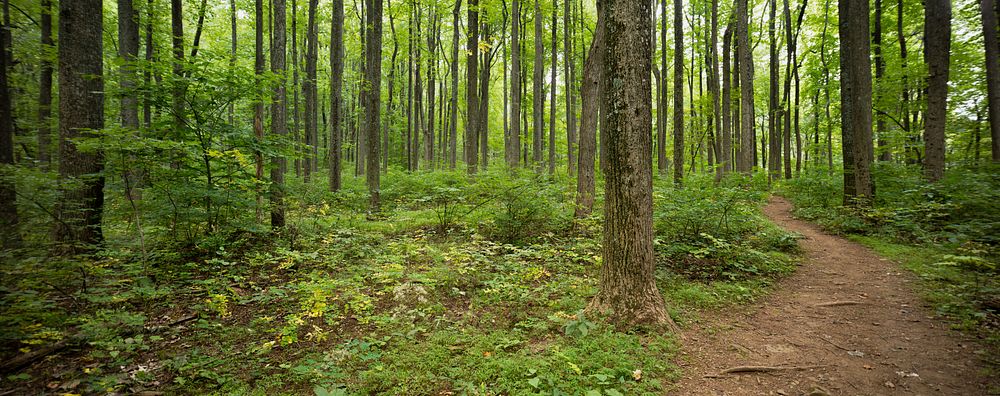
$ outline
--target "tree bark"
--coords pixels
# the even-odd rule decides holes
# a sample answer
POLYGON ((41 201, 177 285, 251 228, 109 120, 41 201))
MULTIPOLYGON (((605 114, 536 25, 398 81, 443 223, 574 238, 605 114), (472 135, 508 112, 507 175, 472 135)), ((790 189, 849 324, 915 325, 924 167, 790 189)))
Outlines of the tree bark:
POLYGON ((520 0, 513 0, 512 5, 511 65, 511 101, 510 105, 511 129, 508 143, 505 149, 505 154, 509 166, 515 168, 519 166, 521 140, 520 142, 521 130, 520 118, 521 114, 521 88, 522 84, 521 77, 520 41, 521 29, 520 0))
POLYGON ((718 0, 712 0, 711 7, 711 19, 710 26, 711 28, 708 54, 706 54, 708 70, 708 80, 710 96, 712 101, 711 106, 712 115, 709 119, 710 125, 709 130, 711 134, 710 154, 713 154, 716 162, 716 177, 720 179, 724 172, 724 164, 721 164, 722 160, 721 139, 718 132, 722 125, 720 105, 719 61, 718 50, 718 0))
MULTIPOLYGON (((366 133, 368 142, 367 151, 366 183, 370 194, 369 210, 377 214, 380 210, 380 146, 379 142, 381 111, 381 88, 382 32, 382 13, 383 9, 382 0, 366 0, 368 7, 366 26, 367 35, 366 39, 365 86, 366 93, 365 124, 366 133)), ((311 43, 310 48, 315 44, 311 43)))
MULTIPOLYGON (((51 56, 44 54, 41 58, 39 86, 38 125, 37 147, 38 153, 37 158, 42 166, 48 168, 51 164, 52 138, 51 125, 51 113, 53 78, 53 64, 51 56)), ((52 0, 41 0, 40 32, 42 48, 47 51, 54 49, 54 44, 52 36, 52 0)))
POLYGON ((532 159, 536 171, 540 172, 543 167, 542 156, 544 133, 543 113, 544 111, 543 74, 544 69, 543 60, 543 55, 544 47, 542 39, 542 15, 539 6, 539 0, 535 0, 533 17, 534 25, 534 53, 533 76, 533 109, 532 118, 533 122, 532 145, 532 159))
POLYGON ((317 171, 318 127, 318 115, 317 74, 318 30, 316 19, 318 0, 309 0, 308 9, 306 40, 306 54, 305 77, 303 81, 303 91, 305 103, 304 109, 305 122, 306 148, 307 152, 305 156, 304 182, 308 184, 311 180, 311 174, 317 171))
POLYGON ((563 9, 563 30, 564 34, 563 38, 564 52, 563 70, 564 74, 568 79, 565 84, 564 95, 566 102, 567 155, 567 169, 570 176, 574 175, 576 171, 575 150, 577 136, 576 131, 575 96, 574 85, 576 78, 573 56, 574 55, 572 41, 573 30, 571 21, 570 0, 564 0, 563 9))
POLYGON ((600 106, 599 100, 602 93, 602 80, 605 51, 605 32, 603 4, 604 0, 599 0, 597 7, 598 19, 588 54, 584 62, 583 73, 583 80, 581 84, 581 122, 576 201, 574 217, 578 219, 585 218, 591 214, 594 205, 595 189, 595 157, 597 148, 596 135, 598 125, 600 106))
MULTIPOLYGON (((264 24, 264 19, 263 4, 262 0, 255 0, 255 89, 260 91, 261 99, 264 95, 263 88, 264 84, 263 77, 265 65, 263 44, 264 24)), ((255 141, 259 145, 263 145, 264 133, 264 104, 263 100, 254 100, 254 114, 253 125, 255 141)), ((263 183, 263 156, 259 149, 254 149, 255 167, 255 178, 257 182, 263 183)), ((257 221, 262 221, 262 200, 260 191, 258 190, 255 195, 256 200, 255 213, 257 221)))
POLYGON ((598 292, 588 306, 588 310, 599 312, 621 327, 673 325, 656 285, 654 274, 655 266, 653 251, 651 150, 652 146, 651 51, 650 18, 637 16, 651 15, 651 2, 646 0, 607 0, 607 15, 604 22, 607 33, 603 77, 604 82, 603 107, 607 112, 604 125, 607 149, 606 192, 601 274, 598 292))
MULTIPOLYGON (((9 59, 12 43, 9 39, 10 26, 5 23, 2 27, 4 32, 0 32, 0 166, 14 164, 14 128, 9 75, 11 59, 9 59)), ((0 247, 7 249, 20 247, 22 242, 18 229, 19 220, 16 203, 16 186, 5 178, 0 178, 0 239, 0 247)), ((5 0, 4 7, 10 7, 5 0)), ((5 9, 5 14, 9 11, 5 9)))
POLYGON ((1000 41, 998 41, 998 9, 994 0, 981 0, 981 9, 985 50, 988 109, 987 115, 989 122, 992 140, 992 160, 1000 163, 1000 41))
POLYGON ((674 81, 674 90, 673 99, 674 103, 673 122, 673 135, 674 139, 673 148, 673 181, 678 186, 682 184, 684 169, 684 122, 683 115, 684 109, 683 86, 684 55, 683 32, 683 15, 682 0, 674 0, 674 81))
MULTIPOLYGON (((883 96, 884 86, 883 87, 886 64, 883 55, 882 24, 883 8, 883 0, 874 0, 875 5, 874 22, 872 37, 872 43, 874 55, 875 79, 875 98, 873 98, 876 108, 880 107, 883 96)), ((879 148, 878 160, 886 162, 891 161, 891 153, 886 135, 887 133, 887 125, 884 114, 876 113, 875 118, 875 134, 878 140, 878 150, 879 148)))
POLYGON ((550 105, 549 110, 550 114, 549 121, 549 142, 548 171, 550 175, 554 175, 555 171, 556 147, 555 149, 556 105, 556 101, 557 87, 556 83, 557 75, 557 54, 558 50, 557 31, 557 11, 556 0, 553 0, 552 22, 551 33, 551 47, 550 51, 551 55, 550 98, 550 105))
POLYGON ((101 225, 104 199, 103 153, 99 150, 78 150, 76 139, 84 138, 97 138, 97 132, 104 127, 103 50, 103 9, 101 0, 76 0, 59 2, 59 36, 65 39, 72 38, 74 44, 58 46, 59 72, 59 178, 62 183, 62 196, 55 210, 56 220, 53 239, 58 243, 68 245, 70 252, 91 251, 103 238, 101 225))
POLYGON ((841 113, 844 171, 844 205, 869 205, 874 197, 874 185, 870 170, 873 159, 871 102, 872 98, 872 82, 869 33, 869 9, 868 0, 841 0, 839 6, 841 73, 841 91, 842 109, 841 113))
POLYGON ((775 24, 776 16, 777 0, 770 0, 768 27, 769 51, 769 90, 768 113, 768 160, 769 180, 780 178, 781 170, 781 139, 782 135, 781 128, 781 119, 782 111, 779 106, 779 86, 778 53, 775 24))
POLYGON ((658 112, 657 129, 657 168, 660 175, 666 174, 668 167, 666 128, 667 121, 668 95, 668 91, 667 74, 668 70, 667 59, 668 46, 667 41, 667 13, 668 11, 667 0, 661 0, 660 37, 660 44, 661 48, 660 61, 661 70, 660 72, 662 84, 658 95, 659 99, 657 108, 658 112))
POLYGON ((449 153, 448 157, 449 165, 449 169, 456 169, 457 151, 458 97, 459 93, 458 86, 459 35, 461 0, 456 0, 453 12, 453 30, 451 73, 451 106, 449 133, 449 153))
POLYGON ((755 162, 754 137, 754 70, 752 54, 750 50, 748 27, 748 0, 737 0, 737 9, 736 13, 737 25, 737 56, 740 68, 740 114, 741 122, 739 154, 737 164, 737 171, 747 174, 751 173, 755 162))
MULTIPOLYGON (((270 52, 271 72, 276 76, 277 80, 272 93, 271 112, 271 132, 279 142, 287 133, 287 111, 285 77, 286 67, 285 63, 286 39, 286 17, 285 0, 272 0, 273 13, 272 38, 272 46, 270 52)), ((286 165, 286 158, 281 154, 272 156, 270 176, 271 180, 269 193, 271 206, 270 219, 272 229, 279 229, 285 226, 284 189, 284 172, 286 165)))
POLYGON ((479 109, 478 87, 479 21, 479 5, 478 0, 470 0, 467 9, 468 24, 467 29, 468 33, 467 58, 466 102, 467 110, 467 115, 465 129, 465 148, 467 172, 474 175, 477 171, 478 161, 478 139, 479 109))
POLYGON ((925 158, 924 169, 925 177, 931 181, 938 181, 944 176, 945 160, 945 133, 947 110, 947 103, 951 39, 951 0, 925 0, 925 36, 924 57, 928 66, 927 107, 924 132, 925 158))
POLYGON ((331 61, 330 100, 330 140, 331 148, 329 158, 329 185, 330 190, 336 192, 342 187, 341 175, 342 171, 342 162, 341 157, 342 153, 343 93, 344 55, 344 33, 343 29, 344 15, 344 7, 343 0, 333 0, 332 5, 331 36, 330 57, 331 61))
MULTIPOLYGON (((138 97, 136 89, 136 78, 135 63, 138 58, 139 46, 139 28, 138 13, 133 4, 133 0, 118 0, 118 38, 119 56, 122 63, 119 70, 120 76, 119 86, 120 90, 120 103, 119 114, 121 126, 136 135, 139 129, 138 97)), ((138 173, 130 167, 123 174, 126 193, 130 199, 136 197, 134 189, 137 183, 138 173)))
POLYGON ((721 96, 722 116, 721 132, 722 136, 721 163, 722 175, 731 172, 732 168, 732 116, 731 102, 732 98, 731 77, 731 55, 733 27, 731 23, 726 27, 723 37, 722 83, 722 98, 721 96))
POLYGON ((436 54, 437 48, 437 34, 438 16, 435 8, 431 7, 429 12, 431 24, 430 33, 427 38, 428 55, 427 64, 427 79, 428 83, 427 92, 427 113, 424 137, 424 153, 425 167, 430 170, 434 169, 434 138, 435 134, 434 127, 435 87, 436 68, 437 58, 436 54))

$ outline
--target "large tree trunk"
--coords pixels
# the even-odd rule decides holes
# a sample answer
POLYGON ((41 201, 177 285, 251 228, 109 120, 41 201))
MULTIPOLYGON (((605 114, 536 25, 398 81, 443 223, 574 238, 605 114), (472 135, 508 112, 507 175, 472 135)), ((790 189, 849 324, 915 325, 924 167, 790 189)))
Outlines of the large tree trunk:
POLYGON ((601 274, 598 292, 590 302, 588 309, 607 315, 612 322, 622 327, 673 325, 655 282, 655 264, 653 251, 651 150, 652 146, 651 49, 650 18, 644 16, 651 14, 651 2, 643 0, 601 0, 610 2, 606 5, 607 15, 604 23, 608 32, 603 77, 604 82, 603 109, 607 110, 602 127, 607 144, 606 173, 606 192, 601 274))
MULTIPOLYGON (((9 26, 3 25, 4 32, 0 32, 0 166, 14 164, 13 138, 14 134, 13 114, 8 76, 10 60, 9 56, 11 43, 8 38, 9 26)), ((18 229, 19 221, 16 204, 16 186, 5 178, 0 178, 0 239, 0 247, 7 249, 21 246, 21 239, 18 229)), ((100 8, 98 8, 98 18, 100 18, 100 8)), ((8 7, 6 0, 3 7, 8 7)))
POLYGON ((841 73, 841 89, 842 109, 841 114, 844 169, 844 203, 848 205, 859 204, 864 205, 869 204, 874 197, 874 185, 871 173, 871 164, 873 160, 871 100, 872 100, 872 83, 869 34, 869 9, 868 0, 841 0, 839 6, 841 73))
POLYGON ((981 8, 985 49, 986 71, 988 106, 988 117, 992 140, 992 160, 1000 163, 1000 40, 998 40, 998 16, 1000 9, 996 5, 996 0, 981 0, 981 8))
POLYGON ((731 55, 733 27, 731 23, 726 28, 723 37, 722 81, 722 92, 721 96, 722 116, 721 132, 722 144, 720 162, 722 171, 721 175, 728 173, 732 170, 732 116, 731 102, 732 98, 731 77, 731 55))
POLYGON ((543 165, 542 160, 542 156, 544 133, 543 113, 544 109, 543 76, 544 69, 543 60, 543 54, 544 46, 542 40, 542 16, 539 6, 539 0, 535 0, 533 17, 534 25, 534 53, 533 76, 533 109, 532 118, 533 122, 532 145, 532 159, 536 171, 541 171, 543 165))
MULTIPOLYGON (((51 165, 51 113, 53 78, 53 65, 51 56, 41 56, 39 90, 37 151, 37 159, 44 168, 51 165)), ((41 0, 40 34, 42 48, 47 50, 53 48, 54 44, 52 37, 52 0, 41 0)))
POLYGON ((926 177, 931 181, 938 181, 944 176, 945 160, 945 137, 950 54, 951 40, 951 0, 925 0, 925 44, 924 48, 925 60, 928 65, 927 108, 924 132, 925 152, 924 172, 926 177))
MULTIPOLYGON (((119 56, 122 63, 120 67, 120 79, 119 83, 121 91, 119 114, 122 128, 135 134, 139 132, 138 94, 136 89, 136 79, 135 62, 138 58, 139 46, 139 28, 138 13, 133 4, 133 0, 118 0, 118 28, 119 56)), ((127 197, 131 199, 136 197, 134 189, 137 185, 138 173, 132 169, 127 169, 123 175, 127 197)))
POLYGON ((754 68, 752 54, 750 48, 748 28, 748 0, 737 0, 736 20, 737 24, 737 56, 739 64, 741 101, 740 110, 740 141, 739 154, 737 162, 737 171, 749 174, 751 173, 755 162, 754 137, 754 68))
MULTIPOLYGON (((483 170, 488 169, 488 159, 489 149, 488 145, 489 127, 489 105, 490 93, 489 95, 493 55, 496 53, 491 49, 485 51, 481 51, 480 83, 479 84, 480 91, 479 98, 480 102, 479 109, 479 123, 477 131, 478 139, 477 146, 479 150, 480 165, 483 170)), ((484 37, 491 37, 492 33, 490 26, 485 20, 481 24, 481 35, 484 37)))
POLYGON ((575 154, 576 136, 576 129, 575 98, 574 85, 576 78, 573 56, 572 34, 573 34, 570 12, 570 4, 571 0, 564 0, 563 30, 564 32, 563 42, 564 46, 564 61, 563 66, 564 76, 568 77, 565 83, 564 94, 566 102, 567 153, 567 167, 569 176, 575 175, 576 170, 575 154))
POLYGON ((318 129, 318 118, 317 67, 318 39, 318 27, 316 23, 318 0, 309 0, 308 10, 306 40, 306 56, 305 77, 303 81, 303 93, 305 97, 305 132, 307 144, 306 150, 304 180, 306 184, 310 182, 312 173, 317 171, 318 129))
POLYGON ((597 148, 596 135, 598 125, 600 106, 600 97, 602 93, 602 80, 605 51, 605 28, 602 2, 607 0, 600 0, 597 7, 598 19, 588 54, 584 62, 583 73, 583 80, 581 84, 581 117, 579 154, 575 216, 576 219, 584 218, 590 215, 593 209, 595 193, 595 157, 597 148))
POLYGON ((97 138, 97 132, 104 127, 103 63, 103 31, 102 0, 60 1, 59 35, 68 43, 71 37, 73 45, 58 45, 59 73, 59 176, 62 186, 62 197, 55 209, 56 220, 53 239, 58 243, 70 245, 69 252, 90 251, 102 240, 102 220, 104 196, 103 153, 99 150, 78 150, 77 138, 97 138))
POLYGON ((380 210, 380 146, 379 142, 381 111, 381 88, 382 32, 382 0, 367 0, 368 10, 366 25, 367 29, 366 46, 365 91, 366 107, 364 112, 365 116, 365 127, 367 138, 367 153, 366 182, 370 195, 369 210, 377 214, 380 210))
MULTIPOLYGON (((271 47, 270 54, 271 70, 277 79, 273 92, 271 107, 271 132, 279 142, 287 133, 287 117, 285 77, 286 25, 285 0, 272 0, 272 12, 273 18, 271 47)), ((270 201, 271 209, 270 214, 272 229, 279 229, 285 226, 285 210, 283 201, 284 191, 284 173, 286 165, 286 158, 281 154, 271 157, 270 186, 270 201)))
POLYGON ((684 171, 684 125, 683 114, 684 110, 683 87, 683 75, 684 63, 683 54, 684 50, 683 43, 683 15, 682 0, 674 0, 674 65, 673 78, 674 86, 673 99, 674 103, 673 122, 673 135, 674 139, 673 152, 673 180, 675 184, 681 185, 684 171))
POLYGON ((769 51, 769 78, 768 123, 768 160, 769 180, 780 178, 781 170, 781 118, 782 112, 779 106, 779 86, 778 53, 776 33, 776 16, 777 0, 770 0, 768 27, 769 51))
POLYGON ((344 50, 344 33, 343 29, 344 15, 344 7, 343 0, 333 0, 332 10, 330 58, 331 62, 330 99, 330 143, 331 147, 329 155, 329 187, 331 191, 338 191, 341 187, 342 162, 341 158, 342 150, 343 96, 344 50))
POLYGON ((467 170, 468 174, 476 174, 478 164, 478 133, 479 116, 478 79, 479 28, 478 11, 479 5, 478 0, 470 0, 467 9, 468 22, 467 27, 468 44, 467 49, 467 66, 466 97, 467 115, 465 129, 465 151, 467 170))
POLYGON ((708 70, 708 80, 710 96, 712 101, 711 106, 712 115, 709 119, 710 126, 709 130, 711 134, 709 153, 713 154, 716 162, 716 177, 720 179, 724 171, 724 164, 721 164, 722 160, 722 156, 719 132, 722 123, 720 105, 720 94, 719 71, 718 65, 719 61, 718 50, 718 0, 712 0, 711 11, 711 29, 708 54, 706 54, 708 70))

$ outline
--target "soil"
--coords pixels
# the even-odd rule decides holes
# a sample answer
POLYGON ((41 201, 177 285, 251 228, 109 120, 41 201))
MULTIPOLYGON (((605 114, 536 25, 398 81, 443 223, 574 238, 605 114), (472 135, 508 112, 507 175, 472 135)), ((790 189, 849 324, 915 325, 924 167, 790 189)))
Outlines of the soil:
POLYGON ((782 281, 771 295, 748 307, 711 314, 685 330, 681 358, 676 362, 686 374, 667 394, 678 395, 985 395, 997 390, 997 379, 988 378, 981 356, 985 352, 975 341, 949 328, 914 291, 917 281, 915 276, 857 243, 821 232, 820 227, 791 217, 792 204, 775 196, 764 209, 765 214, 778 225, 802 236, 799 245, 803 252, 803 259, 795 274, 782 281), (729 368, 757 365, 748 372, 724 373, 729 368))

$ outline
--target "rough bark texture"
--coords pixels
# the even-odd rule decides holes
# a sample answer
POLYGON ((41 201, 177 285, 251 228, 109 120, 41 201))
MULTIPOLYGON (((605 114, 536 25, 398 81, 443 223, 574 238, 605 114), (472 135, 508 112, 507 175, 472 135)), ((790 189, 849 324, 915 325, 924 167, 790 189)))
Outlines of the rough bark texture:
POLYGON ((723 37, 722 79, 722 93, 721 99, 722 113, 721 136, 722 140, 721 155, 720 159, 721 163, 722 174, 731 172, 732 168, 732 131, 731 102, 732 98, 731 77, 730 79, 731 69, 730 62, 731 62, 732 34, 732 24, 726 27, 723 37))
POLYGON ((478 0, 469 0, 467 15, 468 20, 467 29, 468 42, 467 49, 466 101, 467 111, 465 130, 465 151, 467 170, 469 174, 477 173, 478 157, 478 136, 479 112, 478 83, 479 21, 478 0))
POLYGON ((666 135, 668 91, 667 74, 668 69, 667 58, 668 47, 667 40, 667 9, 667 0, 661 0, 660 5, 661 9, 660 28, 660 44, 661 48, 660 59, 661 72, 660 70, 661 87, 658 96, 659 99, 657 108, 658 112, 657 131, 657 168, 660 175, 666 174, 668 167, 668 161, 666 146, 667 142, 666 135))
POLYGON ((184 93, 183 73, 184 53, 183 46, 184 42, 183 23, 183 0, 171 0, 171 25, 174 81, 172 90, 173 122, 174 138, 179 140, 185 119, 184 111, 185 109, 183 97, 184 93))
POLYGON ((461 0, 456 0, 453 12, 453 26, 451 66, 451 98, 450 111, 449 142, 448 155, 449 169, 455 169, 457 153, 458 96, 459 92, 458 87, 458 70, 459 48, 459 30, 460 18, 461 0))
POLYGON ((341 187, 342 160, 341 162, 342 148, 343 96, 344 50, 344 33, 343 29, 344 15, 344 7, 343 0, 333 0, 332 5, 331 40, 330 52, 331 68, 330 93, 330 127, 329 182, 330 191, 338 191, 341 187))
POLYGON ((305 122, 306 152, 304 163, 304 180, 307 184, 311 179, 311 174, 317 170, 317 163, 318 129, 317 121, 318 115, 317 74, 318 30, 316 19, 318 0, 309 0, 306 34, 306 55, 305 76, 303 82, 303 91, 305 103, 304 110, 305 122))
POLYGON ((683 54, 684 50, 683 43, 683 15, 682 0, 674 0, 674 66, 673 79, 674 85, 673 100, 674 104, 673 121, 673 135, 674 139, 673 152, 673 182, 678 185, 682 184, 684 163, 684 129, 683 114, 684 110, 683 87, 683 75, 684 63, 683 54))
POLYGON ((579 155, 575 214, 575 218, 584 218, 590 215, 594 204, 595 188, 595 158, 597 146, 596 135, 599 117, 602 73, 605 53, 604 46, 605 27, 603 21, 603 0, 599 0, 597 5, 598 19, 589 51, 584 63, 581 87, 581 118, 579 155))
MULTIPOLYGON (((138 94, 135 90, 136 82, 135 62, 138 58, 139 46, 139 28, 138 13, 133 4, 133 0, 118 0, 118 38, 119 56, 122 62, 119 71, 120 75, 119 86, 121 90, 120 99, 119 114, 121 126, 136 135, 139 129, 138 94)), ((128 197, 135 198, 135 190, 138 174, 134 169, 128 169, 124 174, 124 183, 128 197)))
POLYGON ((718 0, 713 0, 711 4, 711 19, 710 24, 711 28, 708 53, 706 54, 709 91, 712 102, 710 106, 712 114, 709 120, 710 146, 709 151, 711 164, 712 154, 717 163, 716 168, 716 177, 721 178, 723 174, 724 165, 722 164, 721 141, 720 131, 722 122, 721 118, 719 70, 718 65, 719 61, 718 50, 718 0))
POLYGON ((992 140, 992 160, 1000 163, 1000 40, 998 40, 998 16, 996 0, 981 0, 981 9, 984 41, 985 47, 986 72, 988 105, 988 110, 987 114, 989 122, 992 140))
POLYGON ((365 86, 366 91, 365 126, 368 144, 367 151, 366 183, 370 194, 369 210, 375 213, 380 212, 380 146, 379 142, 381 111, 381 93, 382 27, 382 13, 383 9, 382 0, 366 0, 368 11, 366 25, 367 35, 366 39, 365 86))
MULTIPOLYGON (((874 53, 875 73, 875 98, 873 99, 876 107, 881 105, 882 92, 885 90, 882 86, 886 67, 886 63, 883 56, 882 24, 883 8, 883 0, 875 0, 875 5, 874 24, 872 34, 872 44, 874 53)), ((886 136, 887 130, 887 123, 883 114, 879 113, 875 114, 876 122, 876 128, 875 132, 878 140, 879 153, 878 158, 879 161, 891 161, 891 154, 888 144, 888 140, 886 136)))
POLYGON ((869 204, 874 197, 874 185, 871 173, 871 164, 873 160, 872 121, 871 103, 872 97, 872 82, 869 35, 869 9, 868 0, 843 0, 839 2, 841 86, 842 112, 841 116, 844 168, 844 204, 869 204))
POLYGON ((739 65, 741 101, 740 108, 740 146, 738 152, 737 171, 750 174, 755 163, 754 136, 754 68, 752 55, 749 44, 747 0, 737 0, 736 18, 737 22, 737 57, 739 65))
POLYGON ((605 50, 603 78, 604 82, 603 107, 607 112, 604 125, 607 149, 606 193, 602 257, 603 261, 598 292, 589 304, 588 309, 607 315, 612 322, 621 327, 672 324, 662 297, 657 289, 654 274, 655 265, 653 252, 651 151, 652 147, 651 49, 650 18, 637 16, 651 15, 651 2, 644 0, 606 0, 607 4, 605 24, 607 44, 605 50))
MULTIPOLYGON (((13 139, 14 133, 12 106, 8 78, 9 65, 11 61, 8 57, 10 53, 8 50, 11 44, 8 40, 8 35, 0 31, 0 166, 13 165, 14 161, 13 139)), ((0 180, 0 239, 0 247, 7 248, 13 248, 21 245, 21 239, 16 227, 19 222, 16 205, 16 194, 15 185, 4 178, 0 180)), ((2 29, 10 29, 5 24, 2 29)), ((5 1, 4 6, 8 6, 5 1)))
MULTIPOLYGON (((37 159, 42 165, 48 167, 51 163, 51 113, 53 78, 53 63, 50 56, 42 56, 40 66, 38 120, 37 148, 38 152, 37 159)), ((53 47, 52 28, 52 0, 42 0, 41 4, 40 33, 42 47, 47 50, 53 47)))
POLYGON ((576 136, 576 123, 574 85, 576 78, 573 56, 572 36, 572 27, 570 15, 570 0, 564 0, 563 9, 564 13, 563 18, 563 27, 564 61, 563 66, 564 74, 568 79, 565 84, 564 93, 566 101, 567 156, 568 174, 572 176, 576 170, 575 154, 576 136))
POLYGON ((436 71, 437 55, 436 57, 437 45, 437 29, 438 19, 436 11, 432 7, 430 10, 431 25, 430 34, 427 35, 427 47, 428 51, 427 66, 427 79, 428 83, 427 92, 427 97, 428 107, 424 135, 424 152, 425 168, 430 170, 434 169, 434 158, 435 114, 434 109, 435 105, 436 71))
POLYGON ((521 126, 520 122, 521 110, 521 82, 520 37, 521 33, 520 18, 520 0, 513 0, 512 5, 511 65, 511 80, 510 125, 511 129, 508 141, 505 147, 505 156, 510 167, 517 167, 520 159, 520 146, 521 126))
POLYGON ((556 97, 557 91, 556 87, 557 71, 557 54, 558 50, 557 33, 557 7, 554 6, 552 11, 551 44, 550 55, 551 53, 551 60, 550 93, 549 142, 548 171, 550 175, 555 174, 555 164, 556 154, 555 140, 556 114, 556 97))
POLYGON ((534 53, 533 76, 533 109, 532 118, 533 122, 532 145, 532 159, 536 171, 541 171, 543 165, 542 158, 544 131, 543 113, 544 109, 543 76, 544 71, 543 56, 544 46, 542 40, 542 16, 539 6, 539 0, 535 0, 533 17, 534 25, 534 53))
POLYGON ((769 76, 767 132, 767 159, 769 180, 780 178, 781 168, 781 136, 780 123, 781 111, 779 107, 779 86, 778 55, 775 24, 776 16, 777 0, 771 0, 769 9, 768 28, 769 56, 769 76))
POLYGON ((938 181, 944 176, 945 160, 945 133, 947 109, 947 103, 951 36, 951 0, 925 0, 925 44, 924 49, 925 61, 928 66, 927 106, 924 135, 925 149, 925 161, 924 166, 925 176, 931 181, 938 181))
MULTIPOLYGON (((283 139, 287 132, 287 111, 285 79, 286 65, 285 66, 286 32, 285 0, 272 0, 272 13, 273 17, 271 49, 270 53, 271 71, 276 76, 277 80, 272 93, 271 112, 271 132, 277 140, 283 139)), ((285 226, 285 209, 283 200, 284 192, 284 175, 286 160, 281 154, 271 157, 270 184, 270 218, 272 228, 277 229, 285 226)))
POLYGON ((96 137, 96 132, 104 127, 103 62, 103 36, 102 0, 76 0, 59 2, 59 37, 72 38, 74 45, 62 45, 58 47, 59 63, 59 131, 60 135, 59 152, 59 178, 62 183, 62 197, 55 210, 56 220, 53 239, 58 243, 73 245, 71 251, 89 250, 102 241, 102 230, 101 223, 104 197, 103 154, 99 151, 79 151, 75 139, 96 137))

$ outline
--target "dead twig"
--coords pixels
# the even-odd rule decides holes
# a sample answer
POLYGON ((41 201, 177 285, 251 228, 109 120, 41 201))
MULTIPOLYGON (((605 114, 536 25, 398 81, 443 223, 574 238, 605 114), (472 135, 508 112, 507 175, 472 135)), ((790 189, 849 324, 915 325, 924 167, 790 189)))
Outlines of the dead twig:
POLYGON ((746 373, 773 372, 789 370, 806 370, 824 367, 826 366, 816 365, 814 366, 739 366, 733 367, 723 370, 717 374, 703 376, 706 378, 721 378, 727 374, 746 373))
POLYGON ((829 307, 840 306, 859 305, 863 303, 856 301, 833 301, 831 302, 822 303, 814 305, 817 307, 829 307))

